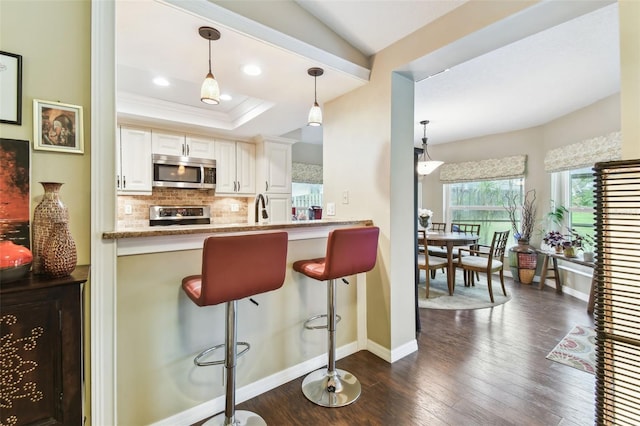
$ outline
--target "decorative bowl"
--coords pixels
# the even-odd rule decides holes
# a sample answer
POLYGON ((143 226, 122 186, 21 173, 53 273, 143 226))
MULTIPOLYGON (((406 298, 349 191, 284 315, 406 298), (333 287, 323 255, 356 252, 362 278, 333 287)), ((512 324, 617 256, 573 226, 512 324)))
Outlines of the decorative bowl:
POLYGON ((0 283, 4 283, 14 281, 21 278, 30 270, 33 258, 32 252, 26 247, 15 244, 11 241, 7 240, 2 240, 0 243, 0 283))
POLYGON ((18 280, 24 277, 31 268, 31 262, 13 267, 0 268, 0 283, 7 283, 18 280))

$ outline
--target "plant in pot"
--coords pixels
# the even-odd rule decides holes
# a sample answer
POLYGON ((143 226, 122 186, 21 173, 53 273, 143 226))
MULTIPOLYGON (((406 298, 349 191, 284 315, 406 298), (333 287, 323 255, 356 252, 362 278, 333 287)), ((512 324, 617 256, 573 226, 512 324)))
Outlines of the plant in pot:
POLYGON ((594 252, 595 242, 594 237, 588 234, 582 235, 578 233, 575 229, 571 228, 569 231, 570 240, 571 244, 567 244, 569 248, 573 247, 574 251, 573 256, 567 256, 570 257, 575 257, 575 250, 578 249, 583 251, 583 257, 584 261, 589 262, 593 262, 594 256, 594 252))
POLYGON ((525 284, 530 284, 533 280, 537 264, 537 252, 528 244, 532 235, 535 223, 536 211, 535 200, 536 202, 536 194, 535 190, 528 190, 525 195, 521 205, 518 205, 519 194, 514 194, 506 196, 506 205, 505 205, 514 235, 519 245, 509 248, 509 264, 513 277, 518 281, 525 284), (518 221, 518 212, 520 212, 520 221, 518 221))
POLYGON ((557 253, 561 253, 563 251, 563 247, 565 240, 565 236, 559 231, 553 230, 547 232, 542 239, 545 244, 553 248, 557 253))

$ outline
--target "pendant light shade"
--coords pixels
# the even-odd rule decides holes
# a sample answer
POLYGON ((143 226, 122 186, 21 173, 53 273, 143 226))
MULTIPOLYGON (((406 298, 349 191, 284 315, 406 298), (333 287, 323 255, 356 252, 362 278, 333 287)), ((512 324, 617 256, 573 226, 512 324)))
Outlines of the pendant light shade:
POLYGON ((322 111, 317 101, 317 84, 316 86, 317 77, 323 75, 324 72, 322 68, 313 67, 313 68, 308 69, 308 74, 314 77, 314 103, 312 107, 309 112, 308 119, 308 126, 322 126, 322 111))
POLYGON ((205 103, 215 105, 220 103, 220 91, 218 83, 211 70, 211 41, 220 39, 220 33, 217 29, 210 27, 199 27, 199 33, 201 36, 209 41, 209 70, 203 83, 201 89, 201 101, 205 103))
POLYGON ((424 120, 419 123, 423 125, 424 131, 424 135, 422 139, 423 151, 423 156, 421 160, 417 164, 417 173, 420 175, 426 175, 430 174, 437 169, 441 165, 445 163, 441 161, 432 160, 428 154, 427 147, 426 126, 429 122, 428 120, 424 120))

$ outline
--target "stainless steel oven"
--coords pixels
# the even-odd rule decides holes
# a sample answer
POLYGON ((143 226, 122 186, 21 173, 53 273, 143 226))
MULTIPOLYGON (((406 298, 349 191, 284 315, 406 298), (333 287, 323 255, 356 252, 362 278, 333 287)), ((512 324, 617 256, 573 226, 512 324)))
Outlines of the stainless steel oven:
POLYGON ((150 226, 186 225, 207 225, 211 223, 210 210, 209 206, 195 205, 197 206, 150 206, 150 226))

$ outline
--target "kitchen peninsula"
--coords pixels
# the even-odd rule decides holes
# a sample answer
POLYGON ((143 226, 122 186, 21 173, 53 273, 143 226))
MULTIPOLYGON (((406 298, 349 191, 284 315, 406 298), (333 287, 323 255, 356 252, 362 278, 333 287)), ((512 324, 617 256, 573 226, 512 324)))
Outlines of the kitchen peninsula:
MULTIPOLYGON (((179 288, 183 277, 200 273, 203 241, 210 236, 285 230, 289 235, 286 275, 284 285, 280 289, 253 297, 258 306, 246 299, 239 301, 238 340, 250 342, 251 350, 238 360, 237 380, 238 402, 260 394, 321 367, 326 361, 326 332, 319 330, 305 330, 302 325, 307 318, 326 312, 326 286, 292 270, 291 266, 295 260, 324 257, 328 233, 334 228, 373 225, 371 220, 323 219, 265 223, 249 223, 198 225, 142 226, 102 233, 104 244, 115 244, 117 256, 117 373, 117 400, 120 424, 192 424, 224 409, 223 366, 203 368, 194 366, 193 357, 205 348, 224 342, 225 318, 224 304, 198 309, 179 288)), ((340 284, 338 288, 337 307, 342 319, 337 338, 337 360, 365 347, 366 299, 366 273, 347 278, 351 285, 340 284)), ((216 351, 210 359, 220 359, 225 351, 216 351)), ((253 267, 252 259, 246 259, 247 268, 253 267)))

